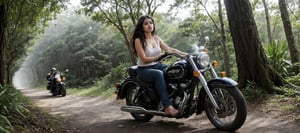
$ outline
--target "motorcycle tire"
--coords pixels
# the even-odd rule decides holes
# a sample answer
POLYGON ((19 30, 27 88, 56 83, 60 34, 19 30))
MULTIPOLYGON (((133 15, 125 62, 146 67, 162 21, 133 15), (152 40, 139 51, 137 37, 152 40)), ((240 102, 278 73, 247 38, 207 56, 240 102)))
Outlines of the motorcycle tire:
POLYGON ((56 92, 52 92, 52 96, 57 96, 57 93, 56 92))
POLYGON ((237 87, 230 87, 232 88, 226 87, 215 86, 211 87, 210 88, 211 92, 217 103, 220 108, 221 109, 216 109, 211 102, 208 96, 206 95, 204 99, 205 99, 204 103, 205 109, 206 114, 211 123, 217 128, 224 131, 234 131, 240 128, 244 123, 246 119, 247 115, 247 111, 246 102, 242 94, 237 87), (227 123, 226 120, 230 120, 227 123), (230 118, 230 117, 234 117, 235 118, 230 118))
POLYGON ((61 96, 64 96, 62 97, 66 96, 66 90, 65 86, 62 86, 61 89, 61 96))
MULTIPOLYGON (((127 91, 126 100, 126 104, 129 106, 131 106, 135 104, 134 102, 136 101, 133 101, 137 90, 136 88, 138 88, 134 85, 132 86, 130 86, 127 91)), ((139 121, 146 122, 150 121, 153 117, 155 115, 143 114, 131 113, 132 117, 136 120, 139 121)))

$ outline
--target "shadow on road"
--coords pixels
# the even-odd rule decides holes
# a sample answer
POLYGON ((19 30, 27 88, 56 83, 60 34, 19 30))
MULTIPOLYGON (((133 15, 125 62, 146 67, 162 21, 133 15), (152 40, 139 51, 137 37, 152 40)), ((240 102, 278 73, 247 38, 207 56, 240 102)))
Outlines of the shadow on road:
POLYGON ((184 133, 182 132, 189 133, 194 133, 198 132, 205 133, 216 133, 216 132, 220 133, 222 132, 214 128, 208 129, 200 129, 189 127, 184 126, 184 123, 168 121, 141 122, 133 120, 113 120, 115 121, 106 122, 96 123, 86 126, 79 128, 80 131, 84 133, 94 133, 98 132, 105 133, 120 133, 118 132, 127 133, 168 133, 166 132, 175 133, 184 133))

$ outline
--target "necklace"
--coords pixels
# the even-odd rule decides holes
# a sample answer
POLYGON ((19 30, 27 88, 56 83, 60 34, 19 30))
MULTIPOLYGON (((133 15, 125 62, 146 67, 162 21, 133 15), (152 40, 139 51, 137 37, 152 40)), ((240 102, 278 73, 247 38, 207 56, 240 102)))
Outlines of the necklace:
POLYGON ((154 39, 153 38, 152 36, 151 38, 147 39, 146 40, 147 46, 152 47, 150 48, 155 48, 156 47, 156 43, 154 39))

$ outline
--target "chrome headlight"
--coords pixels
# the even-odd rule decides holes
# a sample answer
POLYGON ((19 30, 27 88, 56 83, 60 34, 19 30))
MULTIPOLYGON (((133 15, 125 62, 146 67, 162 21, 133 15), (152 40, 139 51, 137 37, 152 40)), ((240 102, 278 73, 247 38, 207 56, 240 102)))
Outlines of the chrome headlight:
POLYGON ((209 66, 210 60, 210 59, 209 55, 205 52, 201 52, 197 57, 197 62, 200 66, 205 67, 209 66))

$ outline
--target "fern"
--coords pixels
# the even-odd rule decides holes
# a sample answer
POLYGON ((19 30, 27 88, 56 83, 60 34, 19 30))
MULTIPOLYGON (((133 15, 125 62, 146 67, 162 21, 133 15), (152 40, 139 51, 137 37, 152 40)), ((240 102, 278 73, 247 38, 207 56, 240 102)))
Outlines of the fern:
POLYGON ((11 117, 8 116, 12 116, 17 115, 24 117, 26 116, 22 113, 28 112, 28 111, 23 105, 24 99, 19 99, 21 98, 21 94, 13 88, 9 86, 4 86, 0 85, 0 132, 9 133, 9 131, 13 130, 13 127, 10 121, 11 117))
POLYGON ((293 74, 293 70, 294 64, 292 64, 290 58, 289 60, 288 46, 286 41, 279 42, 277 41, 273 41, 273 43, 268 45, 265 45, 264 49, 265 49, 267 57, 268 57, 270 63, 275 70, 281 74, 281 76, 286 77, 287 77, 293 74))

